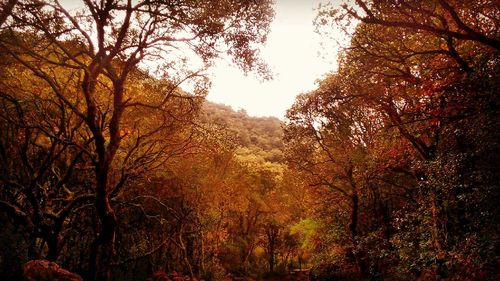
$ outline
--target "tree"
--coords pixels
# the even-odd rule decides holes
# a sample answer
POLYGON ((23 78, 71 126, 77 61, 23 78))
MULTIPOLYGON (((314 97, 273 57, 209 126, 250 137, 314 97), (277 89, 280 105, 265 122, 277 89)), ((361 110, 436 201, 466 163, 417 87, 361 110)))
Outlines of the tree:
POLYGON ((1 163, 0 178, 2 189, 0 204, 2 210, 22 229, 27 238, 26 242, 29 246, 29 258, 38 260, 43 255, 47 260, 56 261, 63 246, 63 237, 65 233, 66 220, 75 215, 75 209, 92 201, 94 194, 88 187, 92 182, 85 179, 90 175, 87 171, 90 166, 88 159, 81 149, 87 149, 91 141, 85 137, 85 133, 82 128, 82 121, 67 108, 62 100, 46 94, 48 88, 31 75, 12 75, 19 69, 19 65, 5 57, 0 86, 0 113, 2 132, 0 139, 0 159, 1 163), (29 85, 32 89, 26 89, 22 85, 29 85), (43 243, 38 243, 37 239, 41 239, 43 243), (46 243, 47 251, 43 249, 46 243))
MULTIPOLYGON (((374 161, 384 126, 383 118, 379 113, 360 103, 346 92, 340 76, 333 75, 320 83, 319 88, 312 92, 299 96, 295 104, 287 113, 288 122, 285 131, 287 146, 287 158, 291 166, 302 173, 310 185, 319 189, 326 188, 333 194, 330 200, 336 201, 335 207, 330 207, 329 211, 340 212, 339 217, 348 217, 344 225, 348 234, 349 250, 355 258, 355 262, 360 273, 364 276, 368 275, 368 263, 360 242, 370 225, 367 213, 374 211, 378 208, 374 208, 369 211, 362 208, 369 208, 367 202, 370 192, 379 197, 384 193, 384 186, 391 186, 388 190, 395 189, 394 194, 405 194, 405 189, 389 182, 384 182, 381 173, 376 169, 380 163, 374 161)), ((378 204, 383 203, 374 201, 378 204)))
MULTIPOLYGON (((92 147, 88 154, 94 166, 95 180, 95 207, 99 222, 98 235, 93 245, 89 263, 91 280, 110 280, 109 268, 114 250, 114 243, 117 219, 110 201, 111 191, 123 183, 110 179, 110 172, 123 138, 122 131, 123 116, 127 108, 134 106, 149 106, 163 108, 165 100, 155 104, 140 104, 126 90, 132 72, 147 60, 164 59, 162 72, 171 76, 177 69, 173 66, 180 61, 179 57, 187 57, 187 53, 171 53, 178 48, 190 50, 207 63, 219 54, 218 48, 226 46, 237 64, 246 70, 254 69, 263 70, 257 58, 256 44, 264 42, 272 12, 268 1, 249 2, 243 1, 222 2, 218 1, 200 2, 184 1, 173 3, 158 1, 147 1, 138 3, 110 0, 98 2, 84 1, 79 11, 69 11, 58 0, 50 1, 19 1, 10 14, 11 18, 3 27, 3 33, 9 34, 9 40, 1 40, 1 48, 47 84, 51 90, 51 94, 59 98, 82 120, 92 135, 92 147), (59 77, 49 70, 53 67, 60 67, 73 73, 71 84, 63 83, 59 77), (99 100, 109 98, 109 111, 99 100), (50 48, 53 56, 44 56, 42 51, 50 48), (39 61, 46 63, 49 67, 40 66, 39 61), (67 92, 69 87, 73 93, 67 92)), ((188 73, 187 78, 196 77, 196 73, 188 73)))
MULTIPOLYGON (((488 131, 487 135, 495 135, 492 124, 498 122, 493 109, 485 104, 497 106, 498 101, 492 94, 498 86, 494 80, 498 72, 498 4, 493 1, 438 1, 422 3, 415 1, 357 1, 352 5, 347 3, 337 12, 324 7, 318 23, 326 25, 331 22, 353 32, 351 44, 344 52, 340 62, 339 75, 345 88, 346 97, 381 114, 382 122, 397 132, 400 137, 413 147, 415 154, 411 153, 408 174, 416 179, 418 188, 413 192, 418 205, 414 208, 406 208, 398 215, 409 225, 397 235, 406 239, 399 246, 410 241, 422 241, 412 251, 420 251, 425 258, 417 259, 408 256, 409 251, 400 255, 406 260, 412 260, 421 270, 429 266, 431 259, 435 267, 434 274, 443 275, 463 274, 453 270, 453 264, 458 261, 450 259, 459 242, 467 239, 475 230, 471 230, 468 222, 456 220, 472 201, 462 200, 468 196, 483 200, 480 205, 490 208, 486 199, 478 194, 484 193, 491 194, 495 189, 490 172, 497 164, 495 159, 490 165, 474 166, 478 159, 467 155, 465 147, 474 148, 477 154, 491 145, 486 143, 480 148, 471 139, 463 137, 462 148, 458 149, 452 131, 458 133, 464 125, 484 121, 480 130, 488 131), (466 173, 490 174, 472 184, 463 178, 466 173), (476 195, 469 189, 462 186, 478 187, 476 195), (353 20, 358 26, 349 28, 349 20, 353 20), (463 233, 462 229, 469 229, 468 234, 463 233), (446 184, 442 179, 447 178, 446 184)), ((490 149, 490 157, 497 159, 498 155, 490 149)), ((493 231, 487 227, 480 231, 485 233, 493 231)), ((472 136, 480 132, 470 129, 472 136)), ((491 214, 497 212, 489 209, 491 214)), ((488 263, 484 260, 478 263, 488 263)))
MULTIPOLYGON (((74 232, 79 232, 81 236, 90 237, 94 235, 94 230, 87 216, 93 216, 88 207, 95 197, 91 173, 92 165, 84 150, 89 149, 92 142, 89 131, 85 130, 83 123, 61 99, 50 95, 50 89, 39 79, 28 72, 24 75, 18 75, 19 64, 6 58, 2 71, 1 93, 2 109, 1 113, 3 133, 0 138, 2 151, 2 168, 0 180, 2 187, 1 207, 20 229, 29 248, 28 258, 33 259, 45 258, 62 262, 80 264, 84 261, 74 261, 73 257, 88 253, 85 239, 74 237, 74 232)), ((127 199, 122 193, 131 191, 124 186, 125 180, 135 185, 154 175, 155 169, 184 154, 192 145, 193 130, 192 121, 200 104, 201 98, 189 95, 177 91, 165 101, 166 109, 142 107, 125 113, 122 123, 125 137, 115 159, 115 165, 110 175, 120 182, 111 192, 110 198, 118 205, 124 204, 127 199)), ((130 79, 135 81, 128 91, 135 94, 138 101, 147 100, 152 101, 166 98, 161 94, 169 91, 172 83, 158 80, 138 72, 134 72, 130 79)), ((54 69, 61 76, 65 74, 61 69, 54 69)), ((102 99, 103 103, 110 102, 102 99)))
MULTIPOLYGON (((394 0, 372 1, 357 0, 353 3, 346 2, 342 4, 342 11, 339 16, 351 18, 369 25, 376 25, 390 27, 415 33, 423 32, 438 37, 447 38, 451 41, 457 40, 474 41, 500 51, 500 42, 498 38, 498 24, 499 20, 498 13, 500 7, 496 1, 465 1, 445 0, 423 3, 419 1, 400 1, 394 0)), ((323 13, 332 15, 336 11, 327 9, 323 13)))

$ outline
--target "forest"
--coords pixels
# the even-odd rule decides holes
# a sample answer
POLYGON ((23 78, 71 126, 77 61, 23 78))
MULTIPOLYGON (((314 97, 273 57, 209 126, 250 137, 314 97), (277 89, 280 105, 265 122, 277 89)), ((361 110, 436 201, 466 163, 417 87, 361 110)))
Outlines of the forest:
POLYGON ((283 120, 273 117, 252 117, 244 110, 206 100, 211 78, 205 73, 220 57, 227 57, 244 73, 272 80, 271 72, 260 53, 274 17, 273 0, 0 0, 0 280, 158 280, 288 280, 375 281, 390 280, 500 280, 500 103, 500 3, 496 0, 372 0, 332 1, 318 7, 315 28, 325 39, 343 33, 349 40, 338 53, 338 68, 318 79, 315 90, 299 93, 283 120))

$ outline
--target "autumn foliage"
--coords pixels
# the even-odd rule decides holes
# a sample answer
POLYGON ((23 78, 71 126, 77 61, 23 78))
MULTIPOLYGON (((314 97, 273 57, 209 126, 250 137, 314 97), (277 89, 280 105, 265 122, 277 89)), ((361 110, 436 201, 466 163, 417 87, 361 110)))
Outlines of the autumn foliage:
POLYGON ((349 40, 339 52, 338 69, 319 80, 315 90, 298 95, 283 121, 273 117, 253 118, 243 111, 203 100, 210 84, 203 72, 222 54, 228 54, 241 69, 268 78, 267 66, 259 59, 259 45, 265 42, 273 13, 270 1, 117 1, 84 1, 74 11, 58 0, 1 2, 0 28, 0 280, 29 279, 53 278, 104 280, 499 280, 499 228, 499 96, 500 7, 497 1, 433 1, 359 0, 320 6, 315 24, 320 34, 343 32, 349 40))

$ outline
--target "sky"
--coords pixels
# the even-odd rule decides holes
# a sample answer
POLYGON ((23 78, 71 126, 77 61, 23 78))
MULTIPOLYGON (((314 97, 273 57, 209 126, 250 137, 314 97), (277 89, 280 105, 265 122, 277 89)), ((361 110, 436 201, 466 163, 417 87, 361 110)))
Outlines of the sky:
POLYGON ((301 93, 315 89, 315 81, 323 77, 326 73, 334 71, 336 67, 336 51, 329 48, 323 48, 321 44, 322 40, 315 32, 313 21, 316 16, 316 9, 322 0, 277 0, 275 4, 275 18, 271 25, 267 43, 261 50, 263 58, 273 72, 274 80, 263 82, 250 73, 247 77, 242 71, 231 65, 229 61, 219 61, 211 73, 212 87, 207 97, 207 100, 232 106, 234 110, 245 109, 250 116, 273 116, 283 119, 286 111, 293 103, 296 96, 301 93))
MULTIPOLYGON (((207 97, 209 101, 230 105, 234 110, 245 109, 250 116, 272 116, 284 119, 286 111, 293 103, 297 95, 315 89, 315 81, 322 78, 327 73, 336 70, 336 45, 328 41, 332 38, 322 38, 316 33, 313 22, 317 14, 316 10, 320 3, 336 2, 334 0, 275 0, 275 18, 271 24, 267 42, 261 49, 261 57, 267 63, 273 74, 273 80, 263 81, 251 73, 246 76, 242 71, 232 64, 230 58, 220 59, 208 73, 212 86, 207 97), (322 48, 322 42, 326 47, 322 48)), ((80 1, 70 0, 61 0, 70 9, 81 7, 80 1)))

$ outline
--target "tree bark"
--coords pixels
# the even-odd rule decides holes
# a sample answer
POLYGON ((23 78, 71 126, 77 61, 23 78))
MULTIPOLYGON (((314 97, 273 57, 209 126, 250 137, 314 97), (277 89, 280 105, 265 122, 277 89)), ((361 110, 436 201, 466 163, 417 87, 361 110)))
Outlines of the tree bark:
POLYGON ((58 233, 50 233, 48 237, 45 238, 47 244, 48 250, 48 254, 47 252, 46 259, 49 261, 55 262, 57 259, 59 255, 59 249, 60 241, 58 233))
POLYGON ((274 272, 275 262, 275 251, 277 231, 272 225, 268 230, 267 232, 269 247, 268 251, 269 253, 268 261, 269 265, 269 270, 272 274, 274 272))
POLYGON ((115 234, 117 225, 117 221, 115 213, 110 204, 109 195, 107 188, 108 167, 103 167, 102 171, 97 171, 98 179, 95 205, 100 224, 99 226, 98 233, 91 250, 89 270, 89 277, 97 281, 107 281, 111 279, 111 263, 114 252, 114 248, 115 234))
POLYGON ((350 196, 352 206, 351 209, 351 220, 349 226, 352 242, 353 248, 352 253, 355 259, 358 270, 364 279, 368 276, 368 272, 367 267, 364 260, 362 251, 359 251, 357 241, 358 228, 359 208, 359 198, 357 186, 352 174, 353 170, 351 166, 347 171, 347 175, 352 189, 352 192, 350 196))

